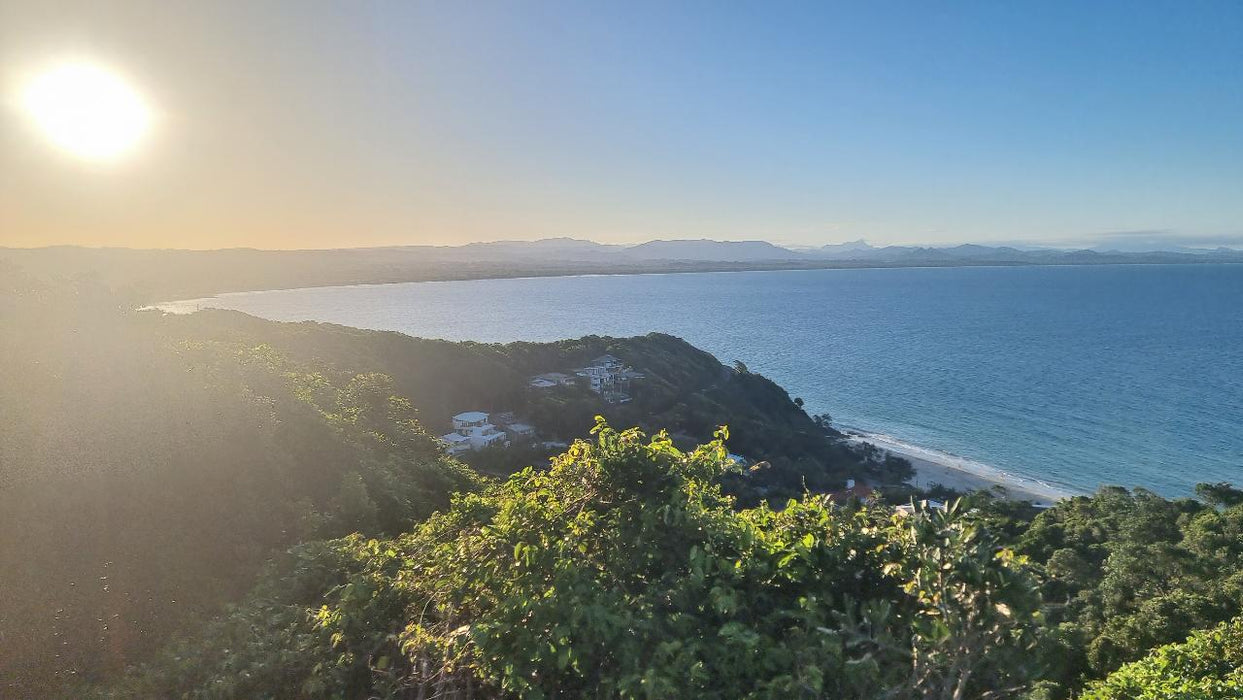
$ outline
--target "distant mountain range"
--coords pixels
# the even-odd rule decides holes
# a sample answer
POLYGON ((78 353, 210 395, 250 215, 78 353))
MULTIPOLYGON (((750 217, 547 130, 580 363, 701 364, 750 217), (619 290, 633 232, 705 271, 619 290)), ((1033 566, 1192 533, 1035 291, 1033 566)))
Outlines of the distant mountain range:
POLYGON ((125 292, 137 302, 150 303, 237 291, 318 286, 537 276, 844 268, 936 266, 1204 263, 1243 263, 1243 251, 1228 248, 1131 252, 1112 250, 1032 248, 970 244, 949 247, 897 246, 875 247, 863 241, 794 249, 762 241, 655 240, 636 245, 616 245, 569 238, 555 238, 533 241, 503 241, 451 246, 407 246, 321 250, 161 250, 62 246, 33 249, 0 248, 0 280, 17 273, 42 278, 78 279, 125 292))
POLYGON ((718 241, 703 239, 655 240, 635 245, 611 245, 570 238, 554 238, 528 242, 513 241, 471 244, 457 247, 425 247, 426 252, 433 257, 470 257, 475 260, 547 258, 553 256, 562 261, 607 262, 660 261, 739 263, 804 262, 825 261, 912 265, 927 264, 1077 264, 1139 262, 1243 261, 1243 251, 1229 248, 1201 249, 1181 247, 1168 250, 1134 251, 1090 249, 1030 248, 968 244, 947 247, 905 246, 874 247, 863 240, 811 248, 786 248, 764 241, 718 241))
MULTIPOLYGON (((453 247, 426 247, 429 255, 454 257, 465 255, 480 259, 490 256, 513 259, 557 257, 562 260, 598 261, 649 261, 746 262, 800 259, 806 257, 802 253, 762 241, 664 240, 655 240, 635 245, 602 244, 586 240, 567 238, 553 238, 527 242, 511 241, 476 243, 453 247)), ((404 250, 425 247, 408 247, 404 250)))

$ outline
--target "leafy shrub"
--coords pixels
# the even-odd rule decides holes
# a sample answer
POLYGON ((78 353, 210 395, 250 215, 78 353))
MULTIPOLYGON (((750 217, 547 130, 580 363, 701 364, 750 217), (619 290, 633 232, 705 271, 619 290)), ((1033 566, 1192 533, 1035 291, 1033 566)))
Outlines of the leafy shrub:
POLYGON ((1142 660, 1125 665, 1102 681, 1092 683, 1080 700, 1236 700, 1243 697, 1243 617, 1211 629, 1195 633, 1186 642, 1161 647, 1142 660))
POLYGON ((1219 483, 1199 490, 1215 498, 1206 503, 1190 499, 1169 500, 1142 489, 1102 488, 1095 496, 1070 498, 1038 516, 1018 540, 1018 549, 1030 557, 1041 576, 1050 627, 1055 631, 1042 655, 1048 662, 1047 678, 1064 686, 1060 698, 1084 680, 1102 678, 1123 664, 1140 659, 1153 648, 1186 639, 1189 634, 1243 614, 1243 504, 1217 508, 1216 502, 1228 503, 1233 489, 1219 483))
POLYGON ((407 531, 413 522, 448 506, 450 493, 475 487, 480 479, 465 466, 445 458, 387 376, 334 370, 311 362, 294 362, 269 346, 220 341, 190 341, 172 334, 160 316, 126 311, 106 295, 87 288, 33 286, 15 296, 0 293, 5 320, 0 331, 0 563, 0 697, 48 697, 70 680, 112 677, 251 589, 267 558, 303 540, 338 537, 357 530, 379 537, 407 531))
POLYGON ((688 697, 980 698, 1010 697, 1030 674, 1026 651, 1035 643, 1038 600, 1021 560, 999 546, 968 516, 956 511, 896 518, 888 510, 840 509, 824 497, 808 496, 776 511, 765 506, 739 512, 715 482, 728 463, 722 438, 683 453, 662 433, 649 440, 637 430, 618 432, 600 422, 594 443, 577 442, 546 471, 525 470, 484 492, 459 496, 448 510, 393 541, 355 537, 296 548, 241 607, 127 679, 115 694, 178 697, 588 697, 611 698, 688 697))

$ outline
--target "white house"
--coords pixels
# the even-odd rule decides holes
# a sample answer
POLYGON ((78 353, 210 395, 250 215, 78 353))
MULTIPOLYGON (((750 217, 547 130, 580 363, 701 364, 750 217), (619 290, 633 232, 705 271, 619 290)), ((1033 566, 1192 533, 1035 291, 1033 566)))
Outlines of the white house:
POLYGON ((591 390, 599 394, 607 401, 611 403, 624 403, 630 400, 628 393, 630 378, 640 376, 626 369, 621 360, 611 355, 603 355, 596 358, 590 366, 576 370, 576 374, 587 379, 591 390))
POLYGON ((439 438, 447 444, 446 452, 451 455, 458 455, 471 449, 470 438, 457 432, 452 432, 444 435, 439 438))
POLYGON ((459 454, 471 450, 476 450, 495 445, 509 445, 509 437, 488 422, 489 414, 478 411, 462 412, 452 418, 453 431, 440 437, 448 446, 446 451, 450 454, 459 454))
POLYGON ((615 380, 617 373, 612 368, 596 365, 579 369, 576 373, 588 379, 590 388, 597 393, 602 393, 607 389, 611 387, 615 380))
POLYGON ((478 428, 488 424, 489 414, 485 412, 477 411, 469 411, 455 415, 452 419, 453 427, 455 431, 467 430, 473 428, 478 428))
POLYGON ((899 505, 895 507, 895 514, 904 517, 910 516, 921 510, 925 511, 936 510, 946 511, 949 507, 943 502, 932 499, 918 501, 918 504, 909 504, 899 505))

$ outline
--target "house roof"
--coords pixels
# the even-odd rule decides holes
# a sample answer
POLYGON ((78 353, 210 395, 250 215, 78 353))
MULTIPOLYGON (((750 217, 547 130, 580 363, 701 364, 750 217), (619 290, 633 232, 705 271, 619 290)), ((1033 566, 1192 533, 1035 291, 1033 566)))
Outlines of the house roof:
POLYGON ((906 504, 895 506, 895 513, 901 516, 908 516, 913 515, 918 509, 929 510, 947 510, 946 504, 940 501, 932 499, 918 501, 918 504, 906 504))
POLYGON ((455 432, 453 433, 448 433, 439 437, 443 441, 452 444, 456 444, 468 441, 470 438, 455 432))
POLYGON ((524 432, 529 431, 534 432, 534 427, 528 424, 515 422, 508 425, 507 429, 519 432, 524 432))
POLYGON ((452 418, 457 421, 467 422, 486 421, 489 415, 488 413, 477 411, 468 411, 456 415, 452 418))

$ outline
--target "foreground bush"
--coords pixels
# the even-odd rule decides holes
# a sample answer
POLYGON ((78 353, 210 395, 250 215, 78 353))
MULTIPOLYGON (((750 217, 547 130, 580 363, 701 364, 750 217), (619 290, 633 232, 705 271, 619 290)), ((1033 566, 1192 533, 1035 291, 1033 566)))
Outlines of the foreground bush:
POLYGON ((475 487, 478 475, 443 454, 388 376, 335 369, 317 361, 295 361, 267 346, 233 341, 198 342, 176 333, 157 315, 127 311, 117 299, 91 285, 40 285, 0 276, 0 698, 45 698, 64 693, 67 684, 117 679, 131 663, 147 660, 170 640, 193 630, 250 590, 268 558, 300 542, 362 531, 373 537, 391 537, 450 504, 450 494, 475 487))
POLYGON ((1026 685, 1039 601, 1022 562, 994 544, 970 518, 954 511, 896 518, 886 509, 840 509, 823 497, 808 496, 777 511, 765 507, 739 512, 714 483, 727 466, 723 437, 686 454, 661 434, 649 440, 636 430, 618 432, 600 423, 593 443, 577 442, 546 471, 525 470, 482 494, 465 495, 408 535, 387 542, 353 537, 295 548, 237 610, 127 679, 116 695, 178 697, 415 697, 632 698, 691 697, 974 698, 1011 697, 1026 685))
POLYGON ((1091 685, 1081 700, 1235 700, 1243 697, 1243 617, 1213 629, 1195 633, 1185 643, 1169 645, 1158 649, 1144 659, 1124 666, 1104 680, 1091 685))
POLYGON ((1060 684, 1064 691, 1080 687, 1080 680, 1100 680, 1126 663, 1142 659, 1155 648, 1183 641, 1195 630, 1212 628, 1243 614, 1243 507, 1240 493, 1227 484, 1204 484, 1198 489, 1202 500, 1165 498, 1142 489, 1102 488, 1094 495, 1071 498, 1040 514, 1014 541, 1017 549, 1028 556, 1042 583, 1042 596, 1047 603, 1045 621, 1051 632, 1043 656, 1048 662, 1043 676, 1060 684))

